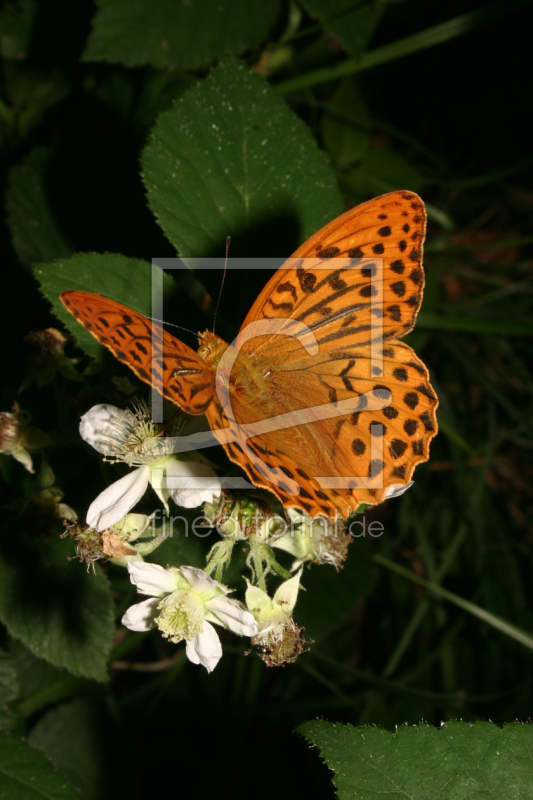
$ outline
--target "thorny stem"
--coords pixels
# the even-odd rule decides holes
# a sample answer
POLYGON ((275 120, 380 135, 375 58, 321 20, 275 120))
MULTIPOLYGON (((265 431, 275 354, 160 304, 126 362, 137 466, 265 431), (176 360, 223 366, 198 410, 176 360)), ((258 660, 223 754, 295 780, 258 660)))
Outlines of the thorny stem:
POLYGON ((221 581, 224 569, 230 562, 235 541, 228 539, 224 539, 224 540, 215 544, 208 553, 207 560, 207 564, 204 571, 210 576, 216 569, 216 580, 220 582, 221 581))
POLYGON ((266 577, 271 571, 276 573, 285 579, 289 579, 291 576, 277 561, 272 550, 269 546, 264 544, 252 543, 250 546, 250 552, 245 562, 252 572, 253 582, 266 593, 266 577))

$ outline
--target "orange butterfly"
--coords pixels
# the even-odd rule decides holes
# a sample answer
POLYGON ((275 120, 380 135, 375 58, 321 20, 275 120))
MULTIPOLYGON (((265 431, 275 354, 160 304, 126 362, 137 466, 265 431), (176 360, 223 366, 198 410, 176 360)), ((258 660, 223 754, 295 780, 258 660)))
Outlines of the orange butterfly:
POLYGON ((77 320, 143 380, 190 415, 205 414, 216 438, 223 443, 229 458, 243 468, 254 485, 273 491, 286 507, 298 507, 310 514, 346 517, 362 503, 375 504, 383 500, 389 487, 408 484, 416 464, 428 460, 430 440, 437 434, 436 397, 429 382, 428 371, 409 346, 397 340, 413 328, 422 297, 424 281, 422 254, 427 218, 422 200, 413 192, 396 191, 361 204, 333 220, 308 239, 271 278, 251 308, 235 342, 229 346, 211 331, 199 333, 200 350, 194 351, 144 316, 100 295, 76 291, 63 292, 60 299, 77 320))

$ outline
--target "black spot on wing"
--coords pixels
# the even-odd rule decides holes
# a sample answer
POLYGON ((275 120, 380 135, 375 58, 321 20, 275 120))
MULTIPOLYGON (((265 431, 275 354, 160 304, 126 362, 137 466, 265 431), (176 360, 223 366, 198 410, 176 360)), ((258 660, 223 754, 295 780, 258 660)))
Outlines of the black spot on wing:
POLYGON ((338 256, 340 251, 338 247, 331 246, 317 252, 317 256, 321 259, 327 259, 332 258, 338 256))
POLYGON ((292 296, 294 301, 297 302, 297 293, 295 288, 293 284, 289 281, 285 281, 277 286, 276 291, 279 295, 284 292, 289 292, 292 296))
POLYGON ((398 368, 396 368, 393 372, 393 376, 398 380, 402 382, 403 382, 407 381, 408 375, 407 376, 407 371, 402 367, 398 368))
POLYGON ((352 449, 354 453, 358 456, 363 455, 366 450, 366 446, 361 439, 357 438, 352 441, 352 449))
POLYGON ((418 396, 416 392, 409 392, 403 398, 404 402, 411 410, 415 408, 418 404, 418 396))
POLYGON ((394 419, 398 416, 398 412, 394 407, 390 406, 383 409, 382 410, 384 416, 388 419, 394 419))
POLYGON ((402 440, 398 439, 393 439, 389 444, 389 451, 393 459, 397 459, 401 457, 404 453, 407 448, 407 443, 402 440))
POLYGON ((385 465, 383 461, 378 459, 373 459, 370 463, 368 473, 369 478, 373 478, 380 474, 383 469, 385 465))
POLYGON ((405 432, 410 436, 414 435, 418 428, 418 421, 411 419, 406 419, 403 426, 405 432))
POLYGON ((428 411, 426 411, 419 415, 419 419, 421 420, 425 427, 426 431, 430 432, 434 431, 434 426, 428 411))
POLYGON ((390 306, 386 309, 391 319, 395 322, 401 322, 401 311, 399 305, 394 304, 390 306))
POLYGON ((394 294, 399 297, 403 297, 406 291, 406 289, 404 281, 399 281, 389 285, 394 294))

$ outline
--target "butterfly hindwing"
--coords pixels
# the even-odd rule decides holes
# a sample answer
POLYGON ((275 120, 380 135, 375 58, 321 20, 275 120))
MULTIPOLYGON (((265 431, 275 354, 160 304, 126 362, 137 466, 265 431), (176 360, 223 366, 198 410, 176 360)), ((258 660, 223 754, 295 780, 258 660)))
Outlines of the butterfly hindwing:
POLYGON ((239 438, 228 451, 230 458, 243 466, 254 483, 275 492, 284 505, 300 507, 309 513, 347 516, 362 503, 374 504, 383 500, 389 486, 402 486, 410 481, 416 465, 429 457, 429 444, 437 429, 436 415, 437 399, 430 386, 426 368, 407 344, 394 340, 385 343, 381 352, 380 375, 372 374, 370 366, 373 362, 369 345, 336 354, 335 360, 319 355, 285 363, 285 369, 271 370, 269 385, 271 401, 265 404, 259 416, 259 403, 252 414, 235 398, 233 410, 243 429, 258 418, 271 419, 297 409, 301 422, 245 440, 239 438), (287 486, 292 479, 299 485, 299 494, 288 493, 287 486))

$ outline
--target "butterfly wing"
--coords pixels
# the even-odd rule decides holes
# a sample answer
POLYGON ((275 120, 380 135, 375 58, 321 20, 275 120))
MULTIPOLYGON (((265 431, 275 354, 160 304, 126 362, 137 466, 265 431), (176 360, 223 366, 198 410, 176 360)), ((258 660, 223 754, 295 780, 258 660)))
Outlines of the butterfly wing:
POLYGON ((394 192, 360 205, 325 226, 305 243, 271 279, 249 312, 241 331, 255 321, 280 320, 280 332, 253 338, 243 345, 241 371, 235 369, 232 409, 240 430, 233 430, 235 441, 226 448, 231 459, 245 468, 253 483, 274 491, 285 505, 299 507, 312 514, 347 515, 363 503, 374 504, 383 500, 389 487, 408 483, 416 464, 429 458, 429 442, 437 430, 435 411, 438 401, 429 383, 428 370, 409 347, 395 338, 412 330, 421 301, 423 288, 422 251, 426 221, 422 199, 410 192, 394 192), (284 320, 306 324, 318 347, 311 355, 294 336, 283 335, 284 320), (294 424, 251 436, 254 424, 277 417, 284 424, 291 412, 294 424), (254 388, 249 387, 251 371, 254 388))
POLYGON ((321 348, 336 349, 347 340, 352 344, 368 344, 372 339, 373 328, 382 327, 378 335, 384 339, 402 336, 412 329, 422 300, 424 281, 422 261, 426 222, 425 208, 421 198, 411 191, 389 193, 353 208, 326 225, 305 242, 269 281, 253 305, 243 324, 243 328, 255 320, 289 318, 301 321, 314 331, 321 348))
POLYGON ((151 385, 165 397, 190 415, 204 414, 214 395, 214 371, 198 354, 166 331, 158 324, 131 309, 103 296, 80 291, 65 291, 60 297, 64 306, 99 342, 107 347, 117 359, 127 364, 142 381, 151 385))

